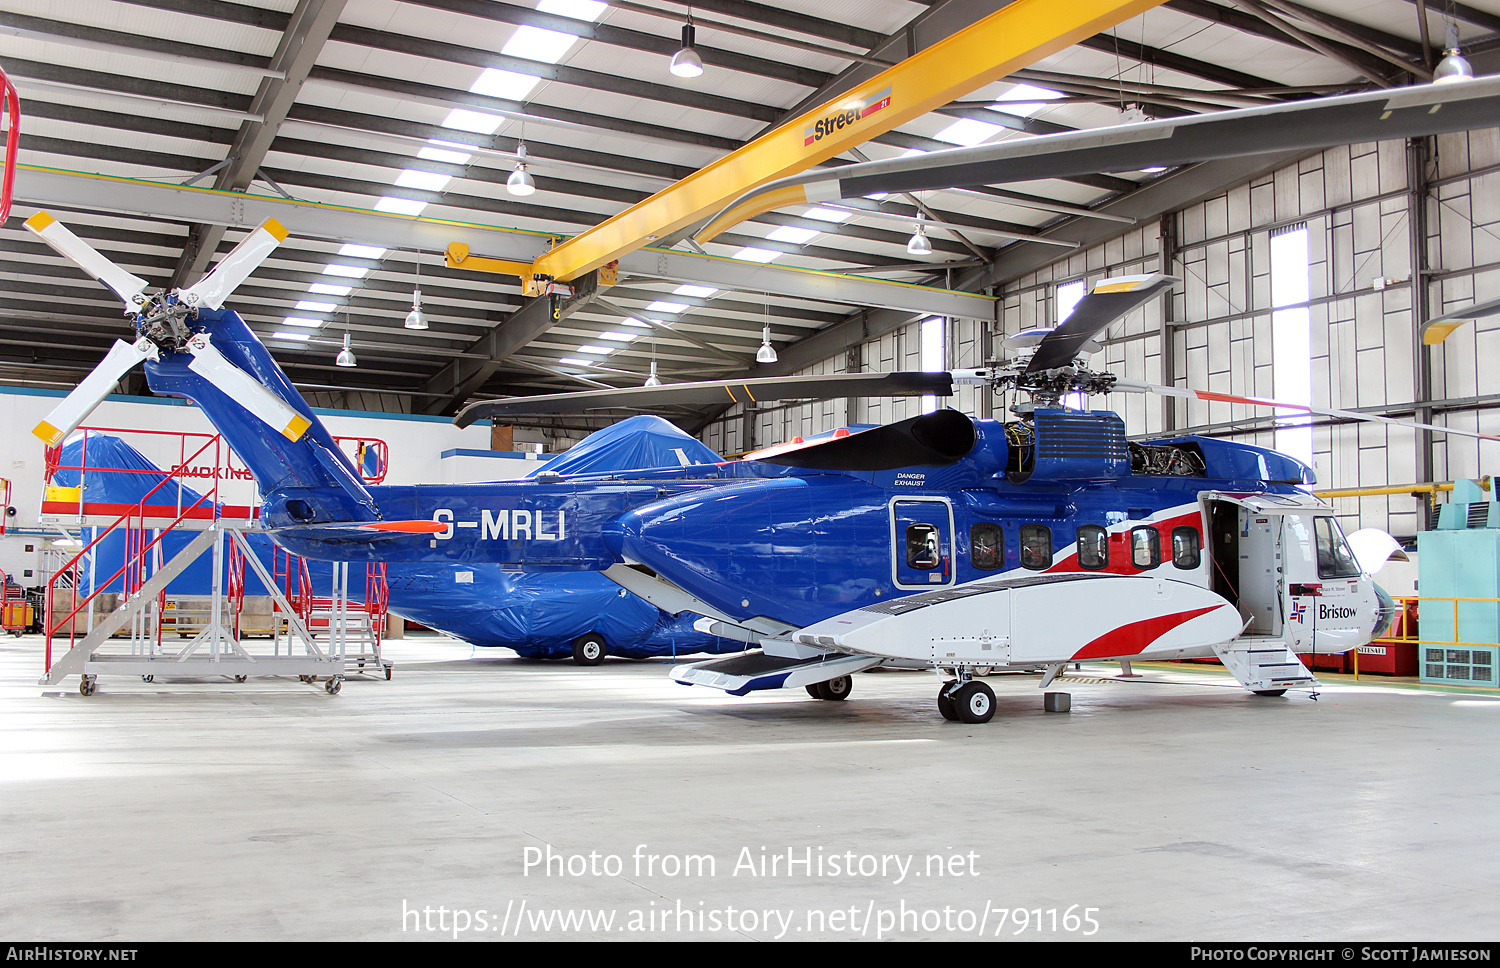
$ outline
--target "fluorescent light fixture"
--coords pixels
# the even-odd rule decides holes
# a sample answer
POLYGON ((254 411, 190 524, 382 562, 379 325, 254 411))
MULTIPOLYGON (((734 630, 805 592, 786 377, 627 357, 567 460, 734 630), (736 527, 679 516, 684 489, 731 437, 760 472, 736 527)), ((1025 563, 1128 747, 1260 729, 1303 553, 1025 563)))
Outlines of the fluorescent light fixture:
POLYGON ((536 7, 538 11, 595 23, 608 7, 608 4, 594 0, 540 0, 536 7))
POLYGON ((821 234, 821 230, 800 228, 791 226, 781 226, 766 235, 769 240, 785 242, 795 244, 802 244, 821 234))
POLYGON ((592 361, 574 358, 561 358, 557 361, 561 364, 587 367, 595 365, 592 361))
POLYGON ((623 321, 624 325, 639 328, 650 328, 649 324, 643 321, 631 318, 625 318, 623 321))
POLYGON ((352 291, 352 287, 317 283, 309 286, 309 292, 314 294, 347 297, 352 291))
POLYGON ((587 354, 598 355, 606 355, 614 351, 610 348, 597 345, 582 345, 577 348, 578 352, 587 354))
POLYGON ((668 301, 656 301, 651 303, 646 307, 649 312, 657 312, 667 314, 677 314, 689 308, 689 304, 680 303, 668 301))
MULTIPOLYGON (((429 145, 418 150, 418 157, 430 161, 460 165, 468 164, 472 157, 472 153, 453 149, 436 147, 429 145)), ((442 142, 436 142, 433 144, 442 144, 442 142)))
POLYGON ((502 54, 554 64, 561 60, 579 39, 577 35, 526 25, 519 27, 502 49, 502 54))
MULTIPOLYGON (((470 88, 470 92, 507 100, 522 101, 540 81, 540 77, 492 68, 484 69, 470 88)), ((491 133, 495 128, 491 128, 480 133, 491 133)), ((460 125, 444 125, 451 127, 463 127, 460 125)), ((478 130, 473 127, 465 130, 478 130)), ((496 118, 497 127, 500 119, 496 118)))
POLYGON ((413 169, 405 169, 397 177, 394 183, 398 186, 420 190, 438 192, 443 190, 452 180, 452 176, 413 169))
POLYGON ((732 259, 762 263, 769 263, 784 254, 778 251, 755 247, 745 247, 732 255, 732 259))
POLYGON ((322 326, 324 321, 315 319, 289 316, 283 319, 283 325, 310 328, 318 328, 322 326))
POLYGON ((445 127, 486 135, 493 134, 505 119, 500 116, 457 108, 450 111, 441 124, 445 127))
POLYGON ((967 118, 963 118, 955 121, 933 135, 934 139, 961 146, 971 147, 984 142, 1004 129, 1000 126, 967 118))
POLYGON ((852 213, 848 212, 819 207, 815 207, 803 213, 803 217, 816 220, 836 223, 844 221, 851 217, 852 213))
POLYGON ((295 309, 313 312, 328 313, 333 311, 336 307, 335 303, 308 300, 301 300, 296 303, 295 309))
POLYGON ((367 268, 336 264, 328 264, 321 270, 324 274, 356 279, 363 278, 368 272, 367 268))
POLYGON ((718 290, 711 287, 699 286, 688 284, 680 286, 673 290, 674 294, 679 295, 683 295, 695 298, 708 298, 715 294, 718 290))
POLYGON ((417 216, 427 207, 428 203, 395 197, 385 196, 376 201, 375 209, 378 211, 405 216, 417 216))
POLYGON ((304 333, 294 333, 278 331, 272 333, 271 338, 299 342, 306 342, 310 340, 310 334, 304 333))
POLYGON ((598 334, 600 339, 623 342, 630 342, 635 340, 637 337, 631 334, 612 331, 609 331, 598 334))
POLYGON ((338 254, 351 257, 375 260, 381 259, 387 250, 382 247, 353 244, 345 244, 340 249, 338 254))
POLYGON ((1045 102, 1062 96, 1059 92, 1023 83, 1014 85, 991 105, 993 109, 1021 117, 1029 117, 1046 106, 1045 102))

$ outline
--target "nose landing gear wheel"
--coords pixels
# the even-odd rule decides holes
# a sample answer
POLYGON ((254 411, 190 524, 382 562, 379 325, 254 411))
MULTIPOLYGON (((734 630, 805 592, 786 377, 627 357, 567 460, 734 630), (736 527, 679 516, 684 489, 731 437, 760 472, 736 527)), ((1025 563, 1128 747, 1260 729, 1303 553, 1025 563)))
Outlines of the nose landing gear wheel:
POLYGON ((590 633, 581 636, 573 642, 572 648, 574 663, 585 666, 597 666, 603 662, 607 653, 607 647, 605 641, 598 634, 590 633))
POLYGON ((852 678, 846 675, 830 680, 806 686, 806 690, 813 698, 826 701, 841 701, 847 698, 852 691, 852 678))

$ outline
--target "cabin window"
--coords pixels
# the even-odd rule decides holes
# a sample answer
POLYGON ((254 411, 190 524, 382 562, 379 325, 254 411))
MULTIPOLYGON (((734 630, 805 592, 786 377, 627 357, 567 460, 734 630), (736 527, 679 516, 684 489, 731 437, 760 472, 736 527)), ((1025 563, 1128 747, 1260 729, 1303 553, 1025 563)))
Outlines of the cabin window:
POLYGON ((1021 526, 1019 530, 1020 546, 1020 560, 1022 567, 1032 570, 1044 570, 1052 565, 1052 536, 1049 528, 1043 525, 1030 524, 1021 526))
POLYGON ((931 524, 916 523, 907 526, 905 540, 907 566, 919 570, 935 570, 941 565, 941 543, 938 529, 931 524))
POLYGON ((1004 547, 1003 530, 997 525, 990 523, 980 523, 972 526, 970 532, 970 552, 971 564, 976 570, 991 571, 1000 569, 1004 562, 1004 547))
POLYGON ((1092 525, 1084 525, 1077 529, 1077 556, 1079 567, 1085 570, 1101 570, 1108 566, 1108 535, 1103 527, 1092 525))
POLYGON ((1314 519, 1319 574, 1321 578, 1353 578, 1361 576, 1361 567, 1353 555, 1336 520, 1326 515, 1314 519))
POLYGON ((1132 564, 1138 569, 1145 570, 1157 567, 1161 561, 1160 534, 1154 527, 1138 527, 1131 531, 1132 564))
POLYGON ((1201 559, 1201 539, 1197 528, 1184 526, 1175 528, 1172 532, 1173 564, 1180 569, 1195 569, 1199 567, 1201 559))

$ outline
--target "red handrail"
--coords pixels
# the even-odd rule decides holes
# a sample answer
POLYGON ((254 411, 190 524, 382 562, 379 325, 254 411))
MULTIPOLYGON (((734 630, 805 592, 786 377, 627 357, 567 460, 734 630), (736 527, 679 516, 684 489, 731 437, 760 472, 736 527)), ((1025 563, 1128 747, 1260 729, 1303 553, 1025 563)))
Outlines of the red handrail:
POLYGON ((0 114, 8 114, 3 180, 0 180, 0 224, 7 220, 10 214, 19 144, 19 99, 16 89, 1 68, 0 70, 0 114))

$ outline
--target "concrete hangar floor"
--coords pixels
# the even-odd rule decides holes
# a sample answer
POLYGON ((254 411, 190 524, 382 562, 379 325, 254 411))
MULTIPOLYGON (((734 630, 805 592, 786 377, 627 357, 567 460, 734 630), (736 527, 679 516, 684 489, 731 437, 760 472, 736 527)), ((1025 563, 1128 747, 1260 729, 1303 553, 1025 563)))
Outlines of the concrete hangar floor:
POLYGON ((476 650, 448 638, 415 636, 386 644, 394 679, 352 677, 337 697, 291 678, 155 681, 104 677, 92 698, 67 687, 38 688, 43 643, 34 636, 0 641, 0 935, 37 941, 569 939, 886 939, 1493 940, 1500 862, 1486 820, 1500 792, 1496 695, 1326 675, 1321 699, 1252 697, 1216 667, 1151 666, 1140 679, 1117 680, 1118 666, 1090 666, 1053 686, 1072 693, 1071 713, 1044 713, 1035 676, 991 676, 1000 709, 985 726, 943 722, 933 707, 937 681, 927 673, 862 673, 846 703, 814 702, 799 691, 738 698, 669 683, 662 663, 611 660, 593 670, 476 650))

